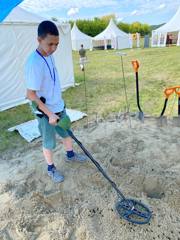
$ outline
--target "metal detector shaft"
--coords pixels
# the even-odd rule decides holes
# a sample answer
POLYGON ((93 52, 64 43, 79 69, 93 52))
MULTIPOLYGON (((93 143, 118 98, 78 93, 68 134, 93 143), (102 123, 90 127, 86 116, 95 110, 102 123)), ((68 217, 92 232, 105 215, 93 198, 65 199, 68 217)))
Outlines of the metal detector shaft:
POLYGON ((110 183, 111 185, 122 199, 124 200, 126 199, 124 195, 122 193, 117 187, 117 186, 110 178, 105 172, 98 162, 96 161, 83 145, 74 135, 71 130, 67 130, 68 133, 71 137, 76 142, 86 155, 94 164, 97 168, 102 174, 110 183))

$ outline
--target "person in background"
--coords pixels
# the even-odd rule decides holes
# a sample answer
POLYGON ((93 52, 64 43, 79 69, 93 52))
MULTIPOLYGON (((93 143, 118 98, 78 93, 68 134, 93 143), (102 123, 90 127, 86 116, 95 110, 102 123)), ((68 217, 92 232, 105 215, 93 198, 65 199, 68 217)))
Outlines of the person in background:
POLYGON ((86 50, 84 48, 83 44, 81 44, 81 47, 79 51, 80 59, 80 67, 83 72, 84 70, 84 61, 88 60, 87 59, 86 54, 86 50))

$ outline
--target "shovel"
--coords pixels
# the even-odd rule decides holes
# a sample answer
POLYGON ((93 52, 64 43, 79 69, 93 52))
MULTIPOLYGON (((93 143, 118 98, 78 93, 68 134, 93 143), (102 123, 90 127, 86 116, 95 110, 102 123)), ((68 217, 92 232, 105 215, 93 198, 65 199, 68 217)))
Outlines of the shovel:
POLYGON ((139 110, 138 117, 143 123, 144 120, 144 114, 142 110, 140 105, 139 90, 139 81, 138 74, 139 62, 137 60, 133 60, 135 61, 132 61, 132 64, 135 72, 136 80, 136 89, 137 105, 139 110))
POLYGON ((178 99, 178 117, 180 117, 180 86, 176 86, 175 91, 176 95, 177 93, 178 99))
POLYGON ((169 97, 174 93, 175 89, 174 87, 169 87, 171 88, 166 88, 164 91, 165 98, 164 105, 162 111, 160 115, 160 117, 163 117, 164 113, 166 109, 169 97))
POLYGON ((173 121, 175 125, 175 126, 179 127, 180 125, 180 86, 177 86, 175 89, 175 93, 177 94, 178 98, 178 117, 174 117, 173 120, 173 121))
POLYGON ((164 91, 165 98, 164 105, 159 118, 158 119, 158 125, 162 126, 164 122, 166 125, 167 123, 167 119, 168 118, 164 117, 164 115, 167 105, 169 98, 176 90, 176 87, 168 87, 170 88, 166 88, 164 91))

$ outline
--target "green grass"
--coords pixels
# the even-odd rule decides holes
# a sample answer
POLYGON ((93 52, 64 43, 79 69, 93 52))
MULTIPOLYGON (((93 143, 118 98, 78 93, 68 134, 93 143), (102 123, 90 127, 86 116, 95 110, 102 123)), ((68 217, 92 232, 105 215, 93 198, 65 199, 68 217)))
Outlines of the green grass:
MULTIPOLYGON (((123 50, 128 54, 123 59, 127 90, 130 109, 133 112, 137 111, 135 89, 135 78, 131 63, 131 60, 138 59, 140 63, 139 75, 140 95, 141 99, 140 99, 143 111, 150 115, 158 116, 160 113, 164 102, 163 89, 168 86, 176 85, 180 85, 180 62, 179 58, 180 52, 180 48, 176 47, 172 47, 168 48, 155 48, 143 49, 123 50)), ((121 64, 121 60, 119 56, 118 57, 112 49, 108 51, 97 51, 87 52, 89 62, 86 67, 86 78, 88 114, 91 116, 97 113, 102 116, 106 116, 112 112, 124 111, 126 105, 124 93, 121 64)), ((29 109, 28 105, 23 105, 0 113, 0 152, 28 144, 16 133, 8 133, 6 129, 27 120, 34 119, 29 109)), ((84 81, 83 74, 80 69, 78 63, 79 57, 77 52, 73 53, 74 68, 76 83, 81 83, 81 85, 77 87, 68 89, 67 91, 62 94, 68 107, 78 109, 82 111, 86 110, 84 87, 84 81)), ((172 98, 166 112, 168 115, 171 110, 173 102, 173 98, 172 98)), ((172 114, 176 115, 177 111, 177 99, 172 114)))

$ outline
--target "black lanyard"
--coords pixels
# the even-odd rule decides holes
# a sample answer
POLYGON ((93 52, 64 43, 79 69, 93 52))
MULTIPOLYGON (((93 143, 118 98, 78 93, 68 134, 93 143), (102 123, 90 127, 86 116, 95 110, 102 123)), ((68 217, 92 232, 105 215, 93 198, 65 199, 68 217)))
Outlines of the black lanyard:
POLYGON ((51 69, 47 61, 41 53, 36 49, 36 52, 42 57, 46 64, 49 70, 51 78, 53 81, 55 86, 56 79, 54 67, 54 65, 52 61, 51 57, 50 57, 53 67, 53 73, 52 75, 51 69))

